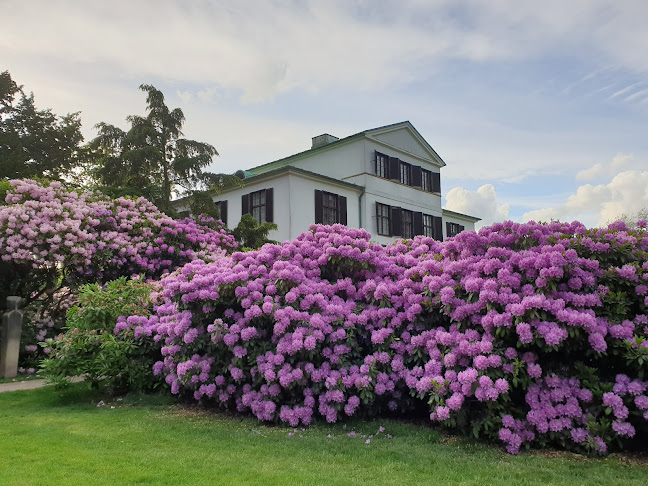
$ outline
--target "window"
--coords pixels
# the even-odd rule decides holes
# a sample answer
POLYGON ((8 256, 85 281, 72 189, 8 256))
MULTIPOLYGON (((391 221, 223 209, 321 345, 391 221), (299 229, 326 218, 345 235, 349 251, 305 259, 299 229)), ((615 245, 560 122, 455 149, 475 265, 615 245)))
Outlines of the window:
POLYGON ((412 185, 412 165, 401 161, 400 164, 400 183, 407 185, 412 185))
POLYGON ((219 212, 219 219, 226 225, 227 225, 228 213, 228 202, 229 201, 226 200, 222 201, 218 201, 214 203, 217 208, 218 208, 219 212))
POLYGON ((411 164, 403 161, 396 157, 392 157, 376 151, 374 164, 375 174, 379 177, 396 181, 408 186, 419 188, 427 192, 441 192, 440 183, 440 173, 424 169, 420 166, 411 164))
MULTIPOLYGON (((420 235, 433 238, 439 241, 443 241, 443 235, 442 218, 437 216, 430 215, 397 207, 390 206, 376 202, 377 226, 377 234, 385 236, 398 236, 409 239, 415 236, 420 235)), ((462 231, 464 227, 460 227, 462 231)))
POLYGON ((250 203, 250 212, 256 220, 260 223, 266 222, 266 194, 265 190, 261 190, 263 191, 258 191, 251 194, 250 203))
POLYGON ((242 214, 251 214, 256 219, 259 224, 266 222, 273 222, 273 189, 269 188, 253 192, 242 196, 242 214))
POLYGON ((327 192, 323 192, 323 224, 327 225, 331 225, 339 222, 338 202, 337 195, 327 192))
POLYGON ((327 225, 338 223, 346 225, 347 223, 347 201, 346 197, 332 193, 319 190, 315 190, 315 223, 319 223, 327 225))
POLYGON ((432 192, 432 176, 430 171, 423 169, 422 170, 421 189, 428 192, 432 192))
POLYGON ((446 223, 446 231, 447 237, 451 237, 455 236, 463 231, 465 228, 464 226, 457 223, 447 222, 446 223))
POLYGON ((375 172, 377 176, 384 178, 388 178, 388 157, 384 154, 376 152, 375 168, 375 172))
POLYGON ((425 214, 423 214, 423 236, 434 238, 434 231, 433 216, 425 214))
POLYGON ((401 233, 402 237, 410 239, 414 237, 413 216, 413 212, 408 210, 402 210, 401 219, 402 229, 401 233))
POLYGON ((390 206, 379 203, 376 203, 377 223, 377 233, 380 235, 391 236, 390 229, 390 206))

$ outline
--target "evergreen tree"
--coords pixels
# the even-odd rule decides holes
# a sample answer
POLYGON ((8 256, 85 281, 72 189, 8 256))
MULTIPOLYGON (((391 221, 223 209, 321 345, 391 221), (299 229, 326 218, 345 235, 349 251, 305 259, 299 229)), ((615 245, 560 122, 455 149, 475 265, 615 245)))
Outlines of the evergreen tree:
POLYGON ((27 96, 22 89, 12 78, 8 71, 0 72, 0 178, 18 179, 23 178, 45 178, 58 180, 69 174, 81 161, 83 151, 80 144, 84 140, 80 130, 81 124, 78 112, 59 117, 49 109, 38 110, 35 106, 33 93, 27 96))
POLYGON ((180 108, 171 109, 166 105, 163 93, 151 85, 143 84, 139 88, 147 94, 147 116, 130 115, 127 119, 131 126, 127 132, 107 123, 98 123, 98 135, 90 144, 99 181, 112 196, 129 194, 146 196, 165 212, 174 213, 170 203, 173 195, 190 195, 195 191, 210 188, 220 188, 239 184, 239 180, 232 175, 210 173, 204 170, 219 153, 212 145, 183 138, 182 128, 186 118, 180 108))

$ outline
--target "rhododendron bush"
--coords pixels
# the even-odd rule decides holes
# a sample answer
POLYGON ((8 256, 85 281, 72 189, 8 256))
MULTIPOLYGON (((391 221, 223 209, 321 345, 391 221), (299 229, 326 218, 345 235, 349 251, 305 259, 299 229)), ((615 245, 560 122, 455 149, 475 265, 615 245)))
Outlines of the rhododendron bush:
MULTIPOLYGON (((83 283, 108 281, 123 276, 139 275, 149 279, 155 279, 197 258, 212 261, 225 255, 226 251, 236 247, 236 242, 220 223, 212 220, 195 221, 191 219, 175 220, 160 212, 153 204, 142 198, 134 200, 125 198, 111 199, 97 193, 71 191, 55 181, 48 186, 29 180, 13 180, 6 195, 5 204, 0 206, 0 309, 4 308, 6 295, 20 295, 28 303, 39 302, 36 320, 46 322, 39 331, 39 340, 43 341, 42 331, 53 327, 58 330, 65 308, 60 315, 47 312, 57 306, 56 291, 64 287, 74 288, 83 283)), ((28 352, 34 352, 35 342, 30 342, 28 352)))
POLYGON ((153 372, 164 376, 172 392, 252 414, 262 420, 306 425, 319 416, 332 423, 348 416, 387 413, 410 413, 425 406, 431 420, 465 433, 501 441, 512 454, 527 446, 560 446, 580 451, 605 452, 608 446, 646 436, 648 419, 648 347, 646 339, 648 323, 648 240, 645 230, 631 231, 618 222, 606 229, 589 230, 579 223, 520 224, 506 222, 476 232, 465 232, 442 243, 422 236, 383 247, 372 242, 364 230, 316 225, 295 240, 207 263, 196 260, 162 281, 162 301, 153 316, 120 317, 115 333, 129 329, 162 345, 163 360, 156 363, 153 372))

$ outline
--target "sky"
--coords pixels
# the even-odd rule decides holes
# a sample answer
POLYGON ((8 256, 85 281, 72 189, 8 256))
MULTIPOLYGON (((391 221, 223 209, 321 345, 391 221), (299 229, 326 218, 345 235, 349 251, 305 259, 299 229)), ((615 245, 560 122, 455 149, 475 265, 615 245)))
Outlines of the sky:
POLYGON ((623 214, 631 215, 648 206, 648 4, 645 0, 398 0, 352 0, 130 1, 0 0, 0 71, 8 70, 14 80, 35 95, 36 106, 62 114, 80 111, 86 141, 97 135, 93 125, 103 121, 127 129, 126 115, 145 113, 145 94, 137 89, 140 84, 152 84, 164 93, 168 106, 185 111, 185 137, 214 145, 220 154, 211 167, 216 172, 233 172, 266 163, 310 148, 311 138, 324 132, 341 137, 408 119, 448 165, 441 170, 444 207, 482 218, 481 226, 504 220, 577 220, 589 226, 602 225, 623 214))

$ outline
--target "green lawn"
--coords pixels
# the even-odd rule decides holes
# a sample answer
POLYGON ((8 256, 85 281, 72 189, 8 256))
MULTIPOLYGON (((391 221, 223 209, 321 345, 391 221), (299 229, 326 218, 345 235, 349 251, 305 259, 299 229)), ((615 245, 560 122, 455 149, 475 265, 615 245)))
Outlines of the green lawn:
POLYGON ((581 485, 648 485, 648 465, 616 458, 589 459, 569 454, 530 454, 512 457, 494 448, 443 438, 427 427, 390 421, 336 425, 318 424, 289 437, 289 428, 263 426, 256 422, 174 405, 166 399, 153 397, 128 397, 121 401, 104 399, 107 406, 97 407, 98 397, 89 391, 86 384, 77 384, 62 392, 52 388, 0 394, 0 482, 3 486, 72 485, 132 485, 143 484, 166 485, 415 485, 436 484, 489 485, 536 485, 540 484, 581 485), (381 424, 387 429, 367 445, 361 435, 374 434, 381 424), (347 435, 350 429, 358 432, 354 438, 347 435))

